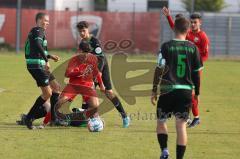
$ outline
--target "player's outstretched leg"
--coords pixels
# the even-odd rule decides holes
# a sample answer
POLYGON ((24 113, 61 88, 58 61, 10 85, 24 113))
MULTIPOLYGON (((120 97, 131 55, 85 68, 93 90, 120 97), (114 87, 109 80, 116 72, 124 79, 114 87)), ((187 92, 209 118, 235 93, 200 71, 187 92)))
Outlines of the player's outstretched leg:
POLYGON ((114 94, 112 90, 106 90, 105 93, 107 97, 113 104, 118 111, 121 115, 123 122, 123 126, 124 128, 128 128, 130 124, 130 119, 127 115, 127 114, 124 109, 120 101, 116 95, 114 94))
POLYGON ((52 90, 51 90, 50 86, 45 86, 47 87, 40 87, 42 91, 42 95, 38 97, 34 104, 30 110, 26 117, 26 120, 25 120, 27 128, 32 129, 37 128, 33 126, 32 123, 36 118, 39 114, 39 112, 38 112, 40 107, 43 107, 43 104, 50 98, 52 94, 52 90))
MULTIPOLYGON (((35 119, 39 119, 46 116, 46 114, 50 111, 50 107, 51 107, 50 103, 48 101, 44 103, 42 107, 39 107, 36 116, 35 114, 35 119)), ((27 114, 21 114, 20 116, 20 120, 18 120, 15 122, 19 125, 26 125, 26 118, 27 114)))

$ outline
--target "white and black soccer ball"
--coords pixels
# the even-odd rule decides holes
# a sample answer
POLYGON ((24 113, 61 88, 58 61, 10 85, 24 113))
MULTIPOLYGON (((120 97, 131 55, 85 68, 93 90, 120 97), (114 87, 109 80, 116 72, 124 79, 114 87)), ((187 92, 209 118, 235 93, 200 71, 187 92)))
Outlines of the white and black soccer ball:
POLYGON ((104 121, 99 117, 95 117, 90 119, 89 120, 87 126, 89 131, 92 132, 101 132, 104 128, 104 121))

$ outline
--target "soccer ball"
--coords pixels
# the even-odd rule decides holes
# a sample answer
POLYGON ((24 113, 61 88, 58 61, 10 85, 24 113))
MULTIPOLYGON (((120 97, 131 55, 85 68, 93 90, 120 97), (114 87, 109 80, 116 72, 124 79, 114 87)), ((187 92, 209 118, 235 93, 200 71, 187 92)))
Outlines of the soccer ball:
POLYGON ((89 131, 92 132, 101 132, 102 131, 104 127, 104 123, 102 119, 99 117, 93 117, 95 118, 91 118, 88 122, 87 126, 89 131))

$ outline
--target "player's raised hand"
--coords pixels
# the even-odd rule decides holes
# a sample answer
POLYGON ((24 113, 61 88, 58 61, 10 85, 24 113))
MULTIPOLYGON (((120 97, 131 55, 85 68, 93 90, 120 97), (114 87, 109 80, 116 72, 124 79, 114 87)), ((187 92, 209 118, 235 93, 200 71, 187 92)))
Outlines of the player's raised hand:
POLYGON ((153 92, 151 96, 151 101, 152 105, 156 106, 154 105, 156 105, 157 97, 157 93, 155 93, 153 92))
POLYGON ((58 62, 60 60, 59 56, 55 55, 51 55, 50 57, 53 61, 54 59, 54 62, 58 62))
POLYGON ((165 16, 170 16, 170 11, 167 7, 163 7, 162 12, 165 16))

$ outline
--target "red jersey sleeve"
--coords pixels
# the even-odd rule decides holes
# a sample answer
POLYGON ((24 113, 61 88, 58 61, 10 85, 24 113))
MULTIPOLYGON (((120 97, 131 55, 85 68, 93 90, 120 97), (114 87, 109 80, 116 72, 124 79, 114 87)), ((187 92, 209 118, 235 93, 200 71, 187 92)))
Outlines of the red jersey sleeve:
POLYGON ((167 16, 167 18, 169 25, 173 31, 174 28, 174 22, 171 16, 167 16))
POLYGON ((68 64, 68 66, 65 72, 65 77, 71 78, 69 77, 75 77, 79 75, 80 71, 80 69, 78 67, 79 61, 76 55, 75 57, 71 58, 68 64))
POLYGON ((209 40, 205 32, 202 32, 201 35, 201 47, 199 48, 201 48, 200 52, 202 59, 203 63, 204 62, 208 59, 209 51, 209 40))

